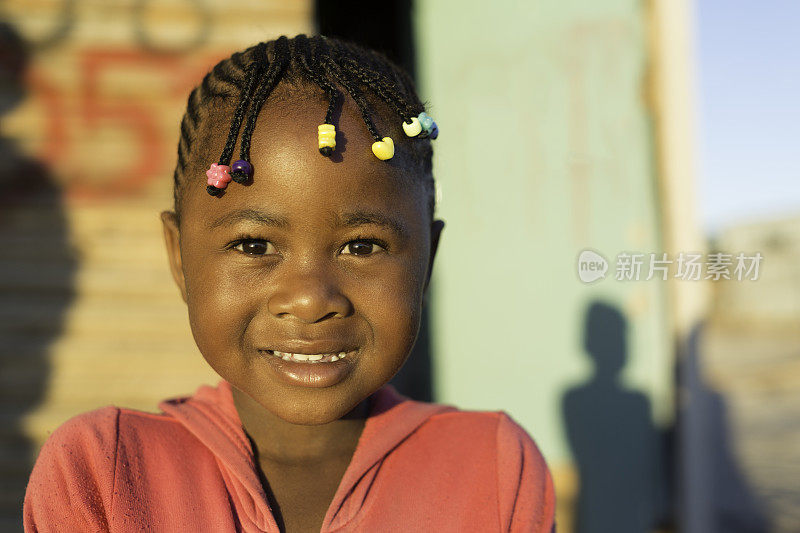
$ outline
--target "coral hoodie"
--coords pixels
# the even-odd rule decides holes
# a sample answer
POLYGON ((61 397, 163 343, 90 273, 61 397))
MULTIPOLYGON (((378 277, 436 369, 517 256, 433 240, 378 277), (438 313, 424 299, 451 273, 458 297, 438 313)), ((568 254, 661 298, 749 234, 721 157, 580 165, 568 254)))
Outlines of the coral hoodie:
MULTIPOLYGON (((167 400, 158 404, 164 413, 156 414, 109 406, 73 417, 56 429, 42 448, 30 478, 23 507, 24 531, 95 532, 279 532, 257 472, 253 452, 235 407, 230 383, 222 379, 216 387, 202 385, 192 396, 167 400)), ((452 406, 412 401, 387 384, 373 395, 369 415, 353 456, 324 519, 321 532, 458 531, 550 532, 554 527, 554 491, 548 467, 531 437, 504 412, 461 411, 452 406)))

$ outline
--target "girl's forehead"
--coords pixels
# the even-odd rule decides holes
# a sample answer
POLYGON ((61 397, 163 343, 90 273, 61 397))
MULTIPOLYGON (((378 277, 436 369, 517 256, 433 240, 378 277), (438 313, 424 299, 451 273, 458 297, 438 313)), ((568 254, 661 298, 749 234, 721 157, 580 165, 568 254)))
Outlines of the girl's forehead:
POLYGON ((249 186, 230 185, 223 196, 215 197, 205 194, 194 195, 185 218, 194 229, 206 231, 267 226, 295 233, 321 236, 329 231, 366 224, 381 226, 404 238, 424 230, 427 210, 421 194, 415 190, 386 185, 390 181, 359 178, 354 174, 348 175, 307 173, 303 174, 283 174, 267 177, 249 186))

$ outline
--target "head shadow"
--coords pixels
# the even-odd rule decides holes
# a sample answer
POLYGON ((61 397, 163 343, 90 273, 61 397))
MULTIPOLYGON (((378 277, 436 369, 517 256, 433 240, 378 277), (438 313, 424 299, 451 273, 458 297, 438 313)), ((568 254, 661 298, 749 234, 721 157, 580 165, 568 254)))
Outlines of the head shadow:
POLYGON ((699 322, 692 327, 685 343, 678 345, 675 375, 679 396, 685 400, 678 404, 678 428, 675 446, 678 452, 677 475, 680 484, 679 491, 680 524, 688 531, 722 531, 762 533, 771 530, 770 518, 754 493, 738 461, 732 445, 734 441, 725 397, 711 386, 704 376, 703 359, 703 340, 706 329, 705 323, 699 322))
MULTIPOLYGON (((3 384, 0 388, 0 407, 3 413, 3 429, 0 433, 0 460, 2 464, 4 497, 0 501, 0 525, 0 529, 21 529, 21 510, 28 478, 33 468, 39 444, 24 422, 44 401, 51 372, 51 346, 62 335, 66 314, 75 299, 75 278, 78 262, 70 244, 70 233, 63 200, 63 192, 43 162, 24 154, 14 138, 0 137, 0 149, 4 163, 0 169, 0 184, 3 190, 0 200, 0 292, 0 372, 3 384)), ((25 83, 25 75, 33 50, 10 23, 0 22, 0 42, 4 53, 0 55, 0 114, 4 115, 15 109, 25 98, 29 90, 25 83)))
POLYGON ((628 320, 615 305, 593 300, 585 310, 584 321, 583 348, 593 367, 592 375, 584 382, 569 389, 562 398, 562 411, 568 439, 580 480, 580 487, 575 507, 576 532, 582 533, 615 531, 619 533, 648 531, 656 525, 658 500, 662 483, 658 475, 661 456, 657 431, 651 419, 651 405, 646 395, 623 385, 620 378, 630 356, 627 344, 628 320))

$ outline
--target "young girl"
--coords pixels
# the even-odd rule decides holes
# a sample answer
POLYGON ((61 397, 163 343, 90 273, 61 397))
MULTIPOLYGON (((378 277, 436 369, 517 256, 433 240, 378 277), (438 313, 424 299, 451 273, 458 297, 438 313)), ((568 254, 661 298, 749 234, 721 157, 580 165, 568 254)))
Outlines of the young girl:
POLYGON ((412 401, 387 384, 403 365, 415 341, 443 221, 434 219, 431 139, 438 137, 438 126, 426 113, 407 76, 381 55, 332 38, 300 36, 261 43, 218 63, 191 93, 182 123, 174 182, 175 210, 161 213, 172 275, 188 308, 190 327, 201 354, 222 379, 216 387, 202 386, 191 396, 161 402, 159 415, 110 406, 71 418, 54 432, 41 450, 29 482, 23 511, 25 531, 291 532, 488 531, 550 532, 554 527, 554 494, 550 473, 532 438, 504 412, 461 411, 452 406, 412 401))

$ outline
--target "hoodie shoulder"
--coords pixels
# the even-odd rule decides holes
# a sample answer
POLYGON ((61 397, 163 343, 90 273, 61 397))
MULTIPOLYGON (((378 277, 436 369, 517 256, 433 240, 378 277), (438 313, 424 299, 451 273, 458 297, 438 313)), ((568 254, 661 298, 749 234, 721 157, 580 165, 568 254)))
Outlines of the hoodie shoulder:
POLYGON ((167 468, 167 463, 175 463, 180 455, 191 453, 200 454, 207 454, 208 450, 184 421, 170 413, 164 412, 154 413, 132 409, 121 408, 118 417, 118 457, 124 464, 125 469, 129 469, 135 461, 144 469, 147 463, 151 463, 154 468, 160 462, 167 468))
POLYGON ((408 518, 410 512, 419 527, 429 529, 499 531, 550 533, 553 526, 554 493, 549 471, 542 455, 531 436, 505 412, 462 410, 450 405, 410 401, 405 401, 387 412, 391 415, 380 428, 381 432, 365 440, 363 448, 372 447, 380 441, 384 456, 380 462, 380 475, 374 486, 385 517, 387 513, 408 518), (403 428, 402 438, 396 440, 381 439, 384 432, 390 434, 403 428), (421 414, 425 417, 417 424, 409 424, 408 419, 421 414))
POLYGON ((552 477, 543 455, 532 437, 510 416, 504 411, 498 412, 497 439, 497 474, 499 509, 503 530, 516 531, 533 531, 548 533, 555 529, 555 492, 552 477))
POLYGON ((431 463, 426 469, 430 472, 437 471, 444 478, 457 478, 475 494, 478 486, 493 487, 481 504, 489 506, 492 500, 502 531, 531 531, 549 533, 554 526, 555 510, 555 493, 551 474, 543 455, 533 438, 506 411, 483 411, 451 410, 434 414, 420 427, 416 447, 417 464, 431 463))
POLYGON ((108 517, 112 501, 117 456, 119 408, 108 406, 71 417, 56 429, 41 448, 27 485, 23 508, 23 523, 25 531, 49 530, 59 528, 71 531, 108 529, 108 517))

